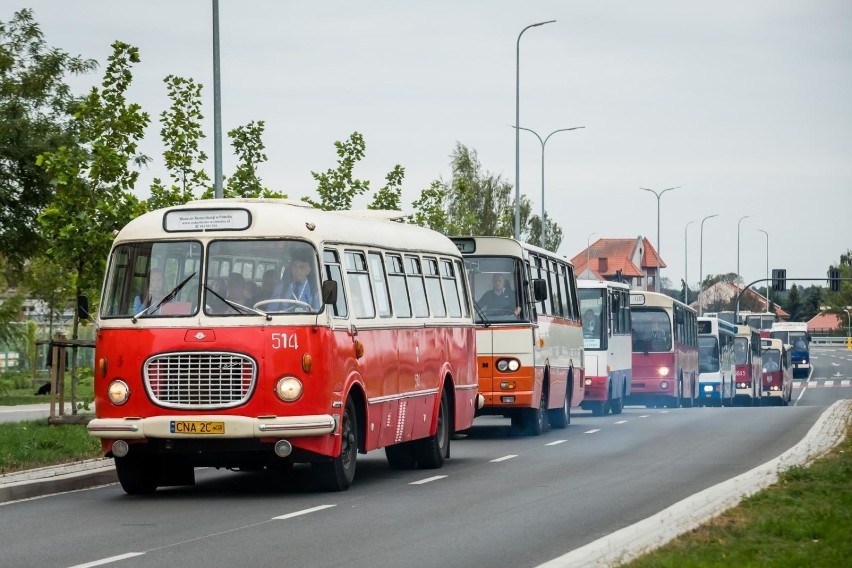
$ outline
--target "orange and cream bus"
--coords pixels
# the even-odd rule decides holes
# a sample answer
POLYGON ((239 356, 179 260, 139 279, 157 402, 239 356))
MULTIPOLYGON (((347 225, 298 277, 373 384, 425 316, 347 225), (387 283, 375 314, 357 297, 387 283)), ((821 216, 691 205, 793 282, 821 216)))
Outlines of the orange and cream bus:
POLYGON ((195 466, 287 472, 294 463, 310 463, 314 480, 322 490, 345 490, 354 480, 357 454, 384 447, 392 468, 438 468, 448 456, 452 432, 471 427, 478 401, 475 350, 475 330, 462 257, 451 241, 435 231, 392 221, 390 212, 326 212, 286 200, 226 199, 200 201, 147 213, 125 225, 112 245, 96 324, 95 419, 88 424, 89 433, 101 439, 105 455, 114 457, 119 480, 127 494, 151 493, 159 486, 193 484, 195 466))
POLYGON ((574 267, 563 258, 546 250, 510 238, 477 236, 478 237, 451 237, 465 258, 475 309, 479 391, 485 398, 484 406, 477 414, 511 417, 513 428, 536 436, 553 428, 566 428, 570 421, 570 409, 581 404, 584 397, 584 350, 574 267))

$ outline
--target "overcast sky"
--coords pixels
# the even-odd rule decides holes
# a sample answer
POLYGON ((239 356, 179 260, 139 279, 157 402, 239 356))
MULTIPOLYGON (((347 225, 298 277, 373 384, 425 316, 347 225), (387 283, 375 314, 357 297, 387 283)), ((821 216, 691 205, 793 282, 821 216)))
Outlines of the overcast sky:
MULTIPOLYGON (((638 188, 682 187, 661 197, 661 254, 668 267, 662 275, 679 283, 688 258, 689 282, 696 287, 701 263, 705 275, 737 271, 738 219, 751 215, 740 223, 740 271, 748 282, 765 276, 768 232, 769 268, 786 268, 789 277, 821 277, 852 244, 852 3, 848 0, 586 1, 302 1, 220 0, 222 118, 225 131, 253 120, 265 120, 268 161, 259 169, 264 184, 298 198, 316 191, 310 173, 335 166, 334 143, 359 130, 366 138, 366 157, 354 173, 378 189, 395 163, 406 169, 403 197, 405 209, 433 179, 449 177, 449 155, 457 141, 476 151, 484 168, 515 184, 515 135, 516 39, 526 25, 550 19, 557 22, 525 31, 520 43, 520 124, 544 136, 562 127, 585 126, 584 130, 557 133, 546 143, 545 196, 547 211, 565 232, 559 253, 571 257, 585 249, 588 239, 646 236, 657 245, 657 198, 638 188), (705 223, 700 254, 700 219, 715 214, 705 223)), ((191 77, 204 85, 208 171, 213 174, 212 0, 76 0, 70 3, 56 0, 3 1, 0 20, 8 21, 17 9, 32 7, 49 45, 105 63, 114 39, 139 47, 141 56, 130 94, 154 119, 141 150, 154 158, 137 191, 143 197, 153 176, 165 177, 157 117, 169 105, 162 79, 169 74, 191 77)), ((521 132, 520 188, 541 212, 541 145, 532 133, 521 132)), ((100 72, 72 82, 79 93, 100 79, 100 72)), ((224 173, 232 172, 233 160, 225 139, 224 173)))

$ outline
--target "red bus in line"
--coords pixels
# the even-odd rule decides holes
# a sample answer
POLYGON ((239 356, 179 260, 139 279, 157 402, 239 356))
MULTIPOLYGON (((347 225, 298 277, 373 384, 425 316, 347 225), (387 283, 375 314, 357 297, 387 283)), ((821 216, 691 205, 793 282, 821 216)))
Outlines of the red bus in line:
POLYGON ((326 212, 287 200, 225 199, 200 201, 146 213, 120 230, 111 249, 97 320, 95 391, 96 418, 88 424, 89 433, 101 439, 105 455, 114 457, 120 484, 128 494, 152 493, 160 486, 193 484, 195 466, 287 472, 294 463, 309 463, 319 489, 344 490, 353 482, 358 454, 384 447, 391 467, 439 468, 448 457, 451 433, 471 427, 477 404, 475 330, 462 257, 449 239, 431 230, 391 221, 391 212, 326 212))
POLYGON ((698 360, 697 313, 685 304, 665 294, 643 291, 633 291, 630 295, 630 305, 632 328, 632 372, 631 391, 626 403, 657 407, 676 408, 680 406, 692 407, 698 398, 698 360))
POLYGON ((736 388, 735 403, 741 403, 745 405, 760 406, 762 394, 761 381, 762 363, 760 334, 758 330, 748 325, 741 324, 736 326, 737 331, 734 340, 735 384, 736 388))
POLYGON ((771 338, 761 338, 762 356, 762 404, 788 405, 792 397, 793 379, 793 367, 790 346, 783 343, 781 339, 771 338))

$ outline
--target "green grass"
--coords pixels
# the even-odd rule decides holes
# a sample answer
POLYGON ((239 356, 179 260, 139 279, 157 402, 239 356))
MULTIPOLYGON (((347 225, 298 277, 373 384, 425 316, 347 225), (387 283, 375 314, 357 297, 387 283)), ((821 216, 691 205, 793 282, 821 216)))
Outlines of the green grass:
MULTIPOLYGON (((0 391, 0 406, 11 406, 48 403, 50 402, 50 395, 34 395, 41 383, 34 386, 13 387, 0 391)), ((78 381, 76 395, 77 402, 82 404, 89 403, 94 399, 93 392, 92 381, 91 377, 78 381)), ((65 402, 71 402, 71 388, 70 381, 66 380, 64 395, 65 402)), ((56 400, 58 404, 58 396, 56 400)))
POLYGON ((5 473, 102 457, 100 440, 89 435, 85 425, 74 424, 48 425, 47 419, 14 423, 0 423, 0 473, 5 473))
POLYGON ((837 448, 808 467, 796 466, 783 473, 776 484, 744 500, 741 504, 693 531, 684 535, 665 546, 624 566, 629 568, 744 567, 830 567, 847 565, 852 557, 852 539, 848 536, 852 523, 852 443, 848 435, 837 448))

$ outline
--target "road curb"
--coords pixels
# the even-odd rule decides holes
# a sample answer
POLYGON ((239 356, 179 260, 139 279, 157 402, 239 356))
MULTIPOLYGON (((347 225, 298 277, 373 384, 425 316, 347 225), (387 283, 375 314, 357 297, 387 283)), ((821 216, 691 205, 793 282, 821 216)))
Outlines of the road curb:
POLYGON ((41 468, 6 474, 0 476, 0 504, 56 493, 88 488, 118 482, 113 460, 106 458, 92 460, 87 460, 53 467, 41 468))
POLYGON ((743 499, 775 483, 779 473, 793 466, 806 464, 823 455, 843 440, 849 419, 852 415, 852 400, 838 400, 824 412, 800 442, 776 458, 736 477, 718 484, 683 500, 652 516, 608 535, 543 564, 537 568, 564 568, 617 566, 626 563, 663 545, 684 533, 694 529, 739 503, 743 499))

